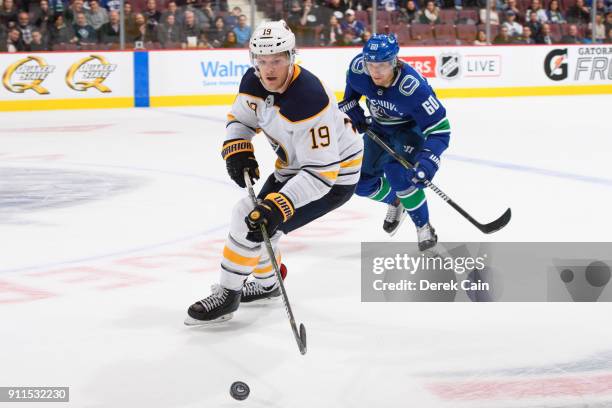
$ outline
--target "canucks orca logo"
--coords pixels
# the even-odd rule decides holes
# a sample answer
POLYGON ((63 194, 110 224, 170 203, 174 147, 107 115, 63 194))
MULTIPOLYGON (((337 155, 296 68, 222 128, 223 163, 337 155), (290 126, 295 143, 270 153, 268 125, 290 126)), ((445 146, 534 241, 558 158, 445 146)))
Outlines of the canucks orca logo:
POLYGON ((351 68, 352 72, 356 73, 357 74, 363 74, 364 72, 364 62, 363 58, 358 58, 352 63, 351 68))
POLYGON ((278 141, 267 134, 266 135, 266 136, 270 144, 277 155, 279 159, 284 165, 288 165, 288 155, 284 147, 278 141))

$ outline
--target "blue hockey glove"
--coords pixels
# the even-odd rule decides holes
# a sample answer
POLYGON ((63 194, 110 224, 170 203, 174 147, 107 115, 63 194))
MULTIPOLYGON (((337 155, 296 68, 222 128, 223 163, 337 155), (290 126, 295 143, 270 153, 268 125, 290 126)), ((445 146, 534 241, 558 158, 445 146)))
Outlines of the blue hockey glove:
POLYGON ((439 168, 440 158, 430 151, 428 150, 422 150, 415 155, 415 167, 409 171, 412 173, 409 175, 416 187, 421 189, 425 188, 424 180, 432 180, 439 168))
POLYGON ((341 111, 349 116, 354 127, 359 133, 364 133, 368 127, 368 123, 364 111, 360 105, 358 100, 352 99, 354 100, 344 100, 339 102, 338 106, 341 111))

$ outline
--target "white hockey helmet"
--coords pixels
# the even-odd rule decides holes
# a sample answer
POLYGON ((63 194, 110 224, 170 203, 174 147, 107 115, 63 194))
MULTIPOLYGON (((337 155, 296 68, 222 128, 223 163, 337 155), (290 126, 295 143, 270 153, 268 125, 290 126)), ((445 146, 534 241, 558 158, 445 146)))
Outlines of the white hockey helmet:
POLYGON ((293 64, 295 59, 295 47, 296 41, 295 36, 283 19, 278 21, 268 21, 260 23, 251 36, 249 43, 251 62, 253 66, 256 66, 255 61, 256 56, 261 55, 270 55, 284 52, 288 53, 290 60, 290 64, 293 64))

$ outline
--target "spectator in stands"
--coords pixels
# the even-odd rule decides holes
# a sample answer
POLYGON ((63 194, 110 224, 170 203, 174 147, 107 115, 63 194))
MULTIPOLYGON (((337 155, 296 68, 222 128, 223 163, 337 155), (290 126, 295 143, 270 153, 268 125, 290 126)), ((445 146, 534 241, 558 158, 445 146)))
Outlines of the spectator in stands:
POLYGON ((72 4, 70 6, 66 12, 67 21, 71 24, 75 24, 76 20, 76 15, 79 13, 85 13, 85 10, 83 6, 83 0, 73 0, 72 4))
POLYGON ((523 28, 520 24, 516 22, 516 14, 510 10, 506 12, 506 21, 501 25, 508 28, 509 35, 513 37, 517 37, 522 35, 523 28))
POLYGON ((174 17, 175 21, 175 23, 181 25, 183 22, 183 16, 181 12, 179 10, 175 1, 172 0, 167 3, 167 8, 161 14, 160 21, 165 23, 166 21, 167 23, 167 18, 170 14, 174 17))
POLYGON ((531 13, 528 21, 525 25, 530 27, 530 28, 532 32, 533 36, 538 36, 540 32, 542 27, 542 23, 538 20, 538 16, 537 13, 531 13))
POLYGON ((38 29, 44 36, 48 29, 48 28, 52 23, 54 12, 49 8, 49 4, 47 0, 41 0, 40 3, 39 8, 35 11, 31 13, 31 20, 38 29))
POLYGON ((606 15, 606 19, 605 23, 606 31, 607 33, 612 27, 612 12, 608 12, 606 15))
POLYGON ((247 45, 251 35, 251 27, 247 25, 247 18, 244 14, 239 17, 238 22, 238 26, 234 27, 233 31, 236 35, 237 41, 240 46, 244 46, 247 45))
POLYGON ((20 31, 15 28, 11 28, 13 29, 9 29, 7 40, 7 45, 6 47, 8 52, 16 52, 25 51, 26 47, 22 40, 21 41, 21 36, 20 31))
POLYGON ((236 6, 237 7, 233 7, 229 15, 227 15, 225 21, 226 25, 230 30, 234 28, 234 27, 238 25, 238 20, 239 16, 243 14, 241 8, 236 6))
POLYGON ((197 23, 194 12, 190 10, 184 12, 184 23, 181 30, 181 48, 195 48, 204 44, 201 40, 203 35, 203 31, 197 23))
POLYGON ((378 3, 378 9, 383 10, 390 12, 395 11, 399 8, 396 2, 396 0, 379 0, 378 3))
POLYGON ((509 34, 508 29, 509 28, 505 26, 501 26, 500 29, 499 33, 495 38, 493 42, 493 44, 508 44, 512 43, 512 39, 509 34))
POLYGON ((548 18, 546 10, 542 8, 540 0, 532 0, 531 6, 530 6, 526 12, 526 20, 529 21, 531 20, 530 15, 534 13, 535 13, 539 22, 542 23, 548 22, 548 18))
POLYGON ((582 43, 582 39, 579 34, 577 26, 575 24, 571 24, 568 29, 568 33, 565 35, 563 35, 560 42, 563 44, 580 44, 582 43))
POLYGON ((78 42, 73 29, 71 25, 67 25, 63 14, 56 15, 53 24, 49 28, 49 41, 52 47, 60 44, 64 44, 74 43, 78 42))
POLYGON ((535 36, 535 42, 538 44, 546 44, 550 45, 554 43, 555 42, 552 37, 551 32, 550 24, 546 23, 544 25, 543 23, 540 33, 536 38, 535 36))
MULTIPOLYGON (((210 28, 212 21, 208 21, 207 17, 204 14, 200 9, 196 7, 196 0, 186 0, 186 4, 181 7, 181 11, 184 15, 188 11, 192 12, 196 21, 196 24, 204 30, 206 30, 210 28)), ((184 20, 183 23, 184 26, 184 20)))
POLYGON ((335 46, 354 46, 359 39, 360 38, 356 38, 355 33, 352 29, 349 28, 348 30, 345 30, 340 38, 336 43, 335 46))
POLYGON ((605 43, 608 44, 612 44, 612 28, 611 28, 607 30, 607 35, 605 43))
POLYGON ((478 30, 476 34, 476 37, 474 43, 473 41, 473 45, 480 46, 488 45, 488 43, 486 40, 486 32, 483 30, 478 30))
POLYGON ((590 13, 589 8, 584 5, 584 0, 576 0, 576 3, 567 10, 566 17, 568 22, 574 24, 588 24, 590 17, 590 13))
POLYGON ((318 45, 319 39, 315 38, 316 30, 324 24, 324 22, 329 21, 330 14, 330 10, 312 3, 312 0, 304 0, 302 15, 300 22, 299 32, 301 32, 301 36, 302 44, 306 46, 311 46, 318 45))
POLYGON ((214 48, 218 48, 222 46, 226 36, 227 31, 223 17, 219 16, 215 20, 214 28, 208 32, 208 39, 211 44, 214 48))
POLYGON ((419 18, 419 22, 423 24, 438 24, 440 21, 439 16, 440 10, 435 4, 433 0, 427 1, 425 9, 419 18))
POLYGON ((30 24, 29 14, 26 12, 20 12, 18 15, 18 23, 16 28, 19 30, 21 39, 24 44, 25 44, 26 48, 29 46, 32 41, 32 32, 34 31, 35 27, 30 24))
POLYGON ((29 50, 33 52, 38 51, 45 51, 49 50, 49 49, 45 40, 42 33, 40 31, 36 30, 32 32, 32 42, 30 43, 29 50))
POLYGON ((120 12, 121 4, 121 0, 106 0, 106 5, 104 6, 109 12, 111 11, 115 11, 120 12))
POLYGON ((555 24, 562 24, 566 23, 565 17, 564 17, 562 12, 559 7, 559 0, 552 0, 549 5, 547 12, 547 18, 548 22, 555 24))
POLYGON ((523 17, 517 5, 517 0, 507 0, 504 4, 502 8, 502 12, 507 13, 508 11, 512 11, 515 13, 517 22, 519 22, 523 21, 523 17))
POLYGON ((337 44, 341 40, 343 35, 343 31, 339 22, 335 15, 331 15, 328 26, 326 25, 322 33, 323 40, 325 45, 329 46, 333 46, 337 44))
MULTIPOLYGON (((348 8, 344 0, 328 0, 327 3, 326 7, 332 11, 330 12, 334 13, 338 12, 338 16, 342 16, 348 8)), ((384 1, 386 0, 380 0, 380 2, 384 1)))
POLYGON ((369 30, 365 29, 361 36, 361 40, 360 42, 364 44, 371 38, 372 34, 369 30))
POLYGON ((203 20, 201 24, 203 30, 207 31, 212 29, 214 25, 215 15, 210 0, 203 0, 202 9, 203 20))
POLYGON ((109 21, 108 11, 100 6, 97 0, 90 0, 89 4, 91 9, 85 11, 86 15, 88 24, 96 30, 98 30, 101 26, 109 21))
POLYGON ((299 44, 300 32, 300 22, 303 12, 300 0, 291 0, 289 4, 288 10, 285 21, 289 27, 296 36, 296 40, 299 44))
POLYGON ((532 34, 531 29, 528 25, 524 26, 522 30, 522 34, 517 37, 516 38, 514 42, 514 43, 521 44, 535 44, 535 41, 532 34))
POLYGON ((145 18, 147 26, 147 29, 153 31, 157 29, 157 26, 161 20, 161 12, 157 9, 157 5, 156 0, 147 0, 146 5, 146 10, 142 13, 145 18))
POLYGON ((239 48, 240 46, 237 42, 236 34, 234 33, 235 32, 231 30, 227 32, 226 37, 226 38, 223 44, 223 48, 239 48))
POLYGON ((176 21, 175 15, 171 14, 168 14, 165 21, 157 26, 157 34, 158 40, 164 48, 173 48, 178 47, 178 44, 180 44, 182 38, 179 24, 176 21))
POLYGON ((143 13, 135 13, 134 18, 136 29, 135 35, 132 36, 128 41, 136 43, 137 42, 147 43, 152 42, 158 42, 157 35, 157 29, 151 30, 147 24, 147 21, 143 13))
POLYGON ((360 37, 365 29, 364 24, 360 21, 356 20, 354 10, 350 9, 346 10, 344 19, 341 26, 344 31, 351 29, 356 37, 360 37))
MULTIPOLYGON (((18 11, 15 5, 13 0, 4 0, 0 9, 0 22, 4 27, 9 27, 10 23, 17 24, 17 19, 18 11)), ((11 41, 10 39, 11 35, 9 30, 7 41, 11 41)))
POLYGON ((420 10, 417 9, 416 4, 414 0, 408 0, 406 4, 406 8, 402 10, 402 17, 406 24, 412 24, 418 22, 421 14, 420 10))
POLYGON ((81 13, 76 14, 75 19, 76 20, 73 29, 77 38, 77 43, 80 45, 89 44, 93 44, 97 43, 97 34, 95 30, 92 26, 88 24, 85 14, 81 12, 81 13))
MULTIPOLYGON (((597 0, 596 3, 596 13, 601 13, 603 16, 608 11, 609 7, 606 7, 604 0, 597 0)), ((610 2, 611 3, 612 5, 612 2, 610 2)))
MULTIPOLYGON (((490 19, 491 25, 498 25, 500 24, 500 20, 499 15, 496 9, 496 2, 492 0, 490 8, 490 19)), ((481 8, 479 14, 480 22, 484 24, 486 23, 487 13, 487 9, 485 8, 481 8)))
POLYGON ((115 11, 109 11, 109 22, 105 23, 100 29, 98 33, 99 37, 99 43, 108 45, 118 44, 120 39, 120 17, 119 12, 115 11))
POLYGON ((370 0, 346 0, 347 6, 349 8, 360 11, 362 10, 371 11, 372 9, 372 1, 370 0))
POLYGON ((603 15, 598 13, 595 17, 595 25, 593 29, 593 23, 589 23, 588 27, 594 34, 594 38, 596 43, 604 43, 606 38, 606 29, 603 19, 603 15))

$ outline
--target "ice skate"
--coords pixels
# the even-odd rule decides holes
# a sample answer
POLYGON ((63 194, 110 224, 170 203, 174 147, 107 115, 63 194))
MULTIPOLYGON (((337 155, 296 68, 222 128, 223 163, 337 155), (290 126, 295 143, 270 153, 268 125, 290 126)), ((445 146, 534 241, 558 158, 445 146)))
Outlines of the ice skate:
POLYGON ((383 228, 390 236, 394 236, 406 217, 407 213, 398 198, 394 203, 388 205, 387 213, 383 224, 383 228))
MULTIPOLYGON (((241 303, 272 301, 280 298, 281 293, 279 285, 277 281, 269 287, 264 287, 257 278, 253 280, 249 281, 244 285, 242 292, 241 303)), ((284 281, 287 274, 287 269, 285 265, 281 263, 280 268, 281 275, 284 281)))
POLYGON ((188 316, 185 320, 185 325, 192 326, 203 325, 223 322, 232 318, 233 312, 237 310, 239 305, 242 291, 234 291, 223 287, 219 285, 212 285, 212 294, 190 306, 188 310, 188 316))
POLYGON ((437 243, 438 239, 437 235, 435 234, 435 230, 429 222, 422 227, 417 227, 417 232, 418 246, 420 251, 424 251, 434 247, 437 243))

